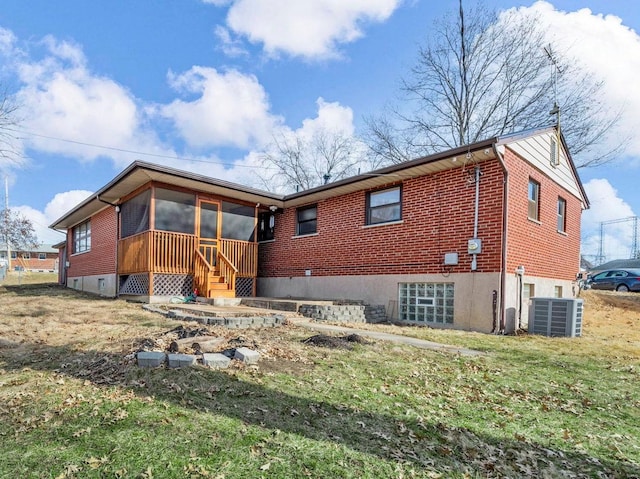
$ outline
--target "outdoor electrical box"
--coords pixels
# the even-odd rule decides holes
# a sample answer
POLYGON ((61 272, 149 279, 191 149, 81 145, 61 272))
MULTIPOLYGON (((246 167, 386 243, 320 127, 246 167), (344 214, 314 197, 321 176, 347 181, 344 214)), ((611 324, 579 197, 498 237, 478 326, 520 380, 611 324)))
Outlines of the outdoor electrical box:
POLYGON ((452 253, 445 253, 444 258, 444 265, 447 266, 451 266, 458 265, 458 253, 454 252, 452 253))
POLYGON ((472 239, 468 240, 468 253, 471 254, 477 254, 481 253, 482 245, 482 240, 477 238, 472 239))

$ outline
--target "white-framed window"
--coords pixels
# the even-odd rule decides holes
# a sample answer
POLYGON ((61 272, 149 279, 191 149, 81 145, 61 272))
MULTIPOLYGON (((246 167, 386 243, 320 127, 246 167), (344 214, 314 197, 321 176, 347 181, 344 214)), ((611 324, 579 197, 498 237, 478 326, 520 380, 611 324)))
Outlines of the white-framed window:
POLYGON ((554 297, 558 298, 562 298, 563 296, 563 287, 561 286, 555 286, 554 289, 554 297))
POLYGON ((535 297, 535 285, 532 283, 524 283, 523 286, 523 295, 525 299, 529 299, 533 297, 535 297))
POLYGON ((541 184, 530 178, 528 186, 528 218, 539 221, 539 209, 540 189, 540 185, 541 184))
POLYGON ((399 320, 425 324, 431 323, 436 324, 453 324, 454 318, 454 292, 455 288, 453 283, 399 283, 399 320))
POLYGON ((300 236, 313 234, 317 233, 317 205, 313 205, 300 208, 298 208, 296 212, 297 223, 296 228, 296 235, 300 236))
POLYGON ((21 259, 31 259, 31 254, 27 252, 28 253, 22 253, 21 257, 23 258, 21 259))
POLYGON ((38 253, 38 259, 41 260, 46 260, 46 253, 38 253))
POLYGON ((91 229, 90 220, 77 226, 73 230, 73 252, 78 253, 88 251, 91 249, 91 229))
POLYGON ((401 185, 396 187, 370 192, 367 193, 366 202, 366 225, 372 225, 397 221, 401 221, 402 215, 401 200, 402 196, 401 185))
POLYGON ((557 232, 566 232, 566 200, 558 196, 557 213, 557 232))

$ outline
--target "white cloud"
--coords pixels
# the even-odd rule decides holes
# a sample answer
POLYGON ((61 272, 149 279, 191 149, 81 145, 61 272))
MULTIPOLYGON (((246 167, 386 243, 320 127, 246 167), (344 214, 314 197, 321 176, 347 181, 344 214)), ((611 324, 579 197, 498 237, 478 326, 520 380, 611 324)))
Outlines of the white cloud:
MULTIPOLYGON (((337 48, 339 44, 352 42, 364 35, 362 25, 368 22, 385 22, 400 4, 400 0, 326 0, 304 1, 276 0, 235 0, 228 11, 227 26, 237 34, 247 37, 253 43, 262 43, 266 52, 273 56, 283 53, 310 59, 335 57, 338 53, 337 48)), ((221 5, 226 2, 209 0, 209 3, 221 5)))
POLYGON ((341 105, 339 102, 326 102, 321 96, 316 102, 318 108, 316 117, 303 120, 301 128, 295 132, 308 138, 318 131, 323 130, 336 134, 340 134, 351 137, 354 133, 353 114, 352 108, 341 105))
POLYGON ((50 229, 49 225, 59 218, 93 193, 92 192, 83 190, 75 190, 56 194, 52 200, 46 206, 43 212, 26 205, 12 207, 12 209, 18 212, 30 220, 33 226, 37 237, 40 243, 47 244, 54 244, 64 240, 65 236, 61 233, 50 229))
POLYGON ((132 145, 139 125, 137 108, 133 96, 120 85, 110 79, 93 75, 88 71, 83 53, 78 46, 65 42, 57 42, 49 36, 45 41, 48 51, 47 57, 38 62, 24 63, 18 66, 19 76, 24 85, 17 94, 23 117, 22 127, 39 136, 28 136, 27 146, 35 149, 77 157, 79 159, 90 160, 106 155, 104 151, 81 144, 93 144, 124 148, 132 145), (55 139, 72 140, 66 142, 55 139))
POLYGON ((626 152, 632 155, 640 155, 640 136, 635 134, 640 128, 640 83, 636 81, 640 73, 640 37, 637 32, 623 24, 621 19, 614 15, 594 14, 588 7, 572 12, 557 10, 550 2, 540 0, 522 11, 530 10, 538 14, 544 24, 549 25, 549 34, 559 47, 580 62, 586 69, 605 82, 602 92, 605 102, 615 111, 622 109, 622 115, 618 131, 611 138, 612 143, 628 135, 631 139, 626 152))
POLYGON ((176 90, 184 94, 193 94, 200 95, 193 101, 174 100, 171 104, 158 107, 161 114, 173 121, 176 128, 190 145, 198 148, 218 146, 230 146, 247 149, 268 142, 273 129, 282 122, 282 118, 272 115, 269 111, 270 107, 267 94, 255 76, 243 74, 234 69, 221 73, 212 68, 195 66, 181 75, 169 74, 169 81, 176 90))
MULTIPOLYGON (((593 257, 599 254, 601 223, 635 216, 631 206, 618 196, 617 190, 611 185, 607 179, 593 179, 583 185, 590 201, 590 208, 582 213, 582 254, 593 257)), ((607 260, 629 257, 633 235, 632 222, 621 222, 604 224, 602 237, 604 254, 607 260)))

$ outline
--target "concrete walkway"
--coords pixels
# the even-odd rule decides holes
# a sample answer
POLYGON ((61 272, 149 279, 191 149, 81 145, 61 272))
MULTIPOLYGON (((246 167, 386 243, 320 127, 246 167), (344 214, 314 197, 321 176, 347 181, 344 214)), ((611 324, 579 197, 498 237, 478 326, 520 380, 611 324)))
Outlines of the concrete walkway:
POLYGON ((381 340, 404 344, 420 348, 472 357, 479 356, 483 356, 485 353, 475 350, 433 342, 405 336, 341 326, 325 324, 300 319, 296 319, 292 321, 296 325, 317 331, 344 334, 356 334, 360 336, 381 340))

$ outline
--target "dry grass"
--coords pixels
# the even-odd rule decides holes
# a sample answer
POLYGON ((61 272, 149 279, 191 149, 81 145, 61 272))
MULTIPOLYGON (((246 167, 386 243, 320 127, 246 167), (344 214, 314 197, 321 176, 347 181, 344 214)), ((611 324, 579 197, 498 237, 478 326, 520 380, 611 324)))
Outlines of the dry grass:
POLYGON ((293 325, 257 330, 209 329, 228 340, 221 347, 247 345, 260 351, 264 357, 256 368, 237 364, 223 373, 197 368, 188 371, 138 369, 130 356, 145 340, 162 341, 175 326, 197 327, 201 325, 168 319, 121 300, 103 299, 33 280, 30 284, 0 286, 0 437, 0 477, 506 477, 633 477, 640 474, 640 392, 637 388, 640 352, 640 295, 585 291, 584 332, 582 338, 549 338, 525 335, 506 337, 464 332, 384 325, 363 326, 488 351, 483 358, 465 358, 380 342, 355 346, 353 350, 329 349, 302 343, 314 333, 293 325))

